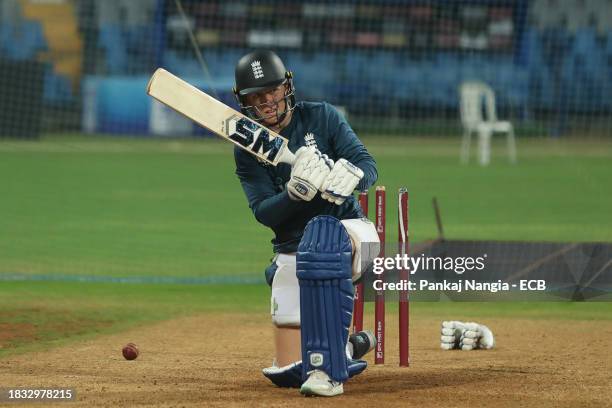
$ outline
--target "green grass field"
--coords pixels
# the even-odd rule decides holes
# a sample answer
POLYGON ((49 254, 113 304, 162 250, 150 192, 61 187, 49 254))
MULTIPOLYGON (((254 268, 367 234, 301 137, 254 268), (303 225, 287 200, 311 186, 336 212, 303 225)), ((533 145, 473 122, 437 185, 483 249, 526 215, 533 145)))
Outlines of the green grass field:
MULTIPOLYGON (((43 279, 87 277, 200 277, 261 279, 271 256, 270 232, 255 222, 234 173, 231 146, 218 140, 149 140, 130 138, 67 135, 47 137, 37 142, 0 140, 0 278, 0 326, 8 328, 8 338, 0 338, 0 355, 31 350, 173 316, 213 310, 267 312, 268 292, 264 284, 238 285, 178 285, 62 282, 43 279), (10 329, 27 323, 26 336, 10 336, 10 329), (8 276, 37 277, 38 281, 7 281, 8 276)), ((519 163, 511 166, 503 156, 503 144, 495 144, 493 162, 489 168, 458 164, 459 138, 419 139, 370 135, 363 140, 378 162, 379 180, 390 192, 405 184, 411 193, 411 239, 418 242, 435 236, 436 228, 430 202, 434 195, 439 201, 448 238, 578 241, 612 241, 612 187, 612 142, 605 140, 563 140, 531 139, 519 140, 519 163)), ((610 308, 602 303, 532 307, 517 304, 491 307, 489 313, 507 313, 536 318, 550 316, 608 319, 610 308)), ((421 304, 412 310, 443 315, 449 305, 421 304)), ((395 216, 389 215, 389 240, 395 232, 395 216)), ((462 304, 467 313, 474 309, 462 304)))

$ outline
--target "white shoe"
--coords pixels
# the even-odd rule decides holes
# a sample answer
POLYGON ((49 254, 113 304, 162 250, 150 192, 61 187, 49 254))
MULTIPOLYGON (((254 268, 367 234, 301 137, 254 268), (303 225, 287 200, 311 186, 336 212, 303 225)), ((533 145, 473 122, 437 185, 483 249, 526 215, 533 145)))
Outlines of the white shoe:
POLYGON ((301 393, 307 396, 324 396, 329 397, 339 395, 343 393, 343 383, 332 380, 324 371, 318 370, 314 370, 308 373, 309 377, 302 385, 300 389, 301 393))

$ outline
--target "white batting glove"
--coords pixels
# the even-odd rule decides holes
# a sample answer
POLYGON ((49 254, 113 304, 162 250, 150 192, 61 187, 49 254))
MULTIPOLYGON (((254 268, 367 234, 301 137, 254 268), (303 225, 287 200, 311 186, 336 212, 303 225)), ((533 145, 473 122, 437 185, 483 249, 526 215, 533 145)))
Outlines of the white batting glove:
POLYGON ((441 331, 441 349, 448 350, 455 349, 459 348, 459 343, 465 327, 464 323, 457 321, 443 321, 441 331))
POLYGON ((287 184, 287 188, 290 198, 297 200, 311 201, 317 193, 330 173, 334 162, 315 148, 303 146, 294 154, 296 158, 291 171, 291 178, 287 184))
POLYGON ((320 189, 322 193, 321 197, 337 205, 341 205, 353 192, 361 179, 363 178, 364 174, 362 170, 345 159, 342 158, 338 160, 320 189))
POLYGON ((487 326, 473 322, 465 323, 466 327, 460 340, 460 345, 462 350, 485 349, 490 349, 494 347, 495 343, 494 337, 492 331, 487 326))
POLYGON ((490 349, 494 347, 495 343, 494 337, 492 332, 487 326, 472 322, 465 323, 458 321, 442 321, 441 338, 441 348, 445 350, 460 349, 467 351, 477 349, 490 349))

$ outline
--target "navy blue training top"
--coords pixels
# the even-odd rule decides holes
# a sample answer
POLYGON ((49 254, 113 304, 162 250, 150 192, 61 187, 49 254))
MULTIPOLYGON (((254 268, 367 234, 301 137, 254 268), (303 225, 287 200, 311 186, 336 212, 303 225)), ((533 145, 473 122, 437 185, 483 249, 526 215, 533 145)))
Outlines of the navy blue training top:
MULTIPOLYGON (((236 172, 254 215, 259 222, 273 230, 275 237, 272 241, 274 253, 290 253, 296 251, 305 227, 309 220, 318 215, 330 215, 340 219, 361 218, 363 214, 356 199, 352 196, 339 206, 322 199, 319 192, 310 202, 290 200, 285 187, 290 178, 291 166, 282 162, 276 167, 259 161, 256 157, 236 146, 234 152, 236 172)), ((288 147, 294 153, 302 146, 315 146, 334 161, 343 158, 362 169, 365 174, 357 187, 358 191, 367 189, 375 183, 378 175, 375 161, 361 142, 343 116, 329 103, 297 102, 290 123, 279 133, 289 140, 288 147)))

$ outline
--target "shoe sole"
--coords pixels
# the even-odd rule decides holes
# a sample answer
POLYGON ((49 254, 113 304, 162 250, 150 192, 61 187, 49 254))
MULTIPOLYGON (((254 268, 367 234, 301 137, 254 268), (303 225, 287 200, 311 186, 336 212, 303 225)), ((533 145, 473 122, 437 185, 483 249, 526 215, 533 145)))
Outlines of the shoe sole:
POLYGON ((335 387, 331 390, 330 391, 332 392, 319 392, 309 387, 305 387, 303 385, 300 389, 300 393, 306 396, 316 396, 331 397, 343 394, 343 386, 335 387))

